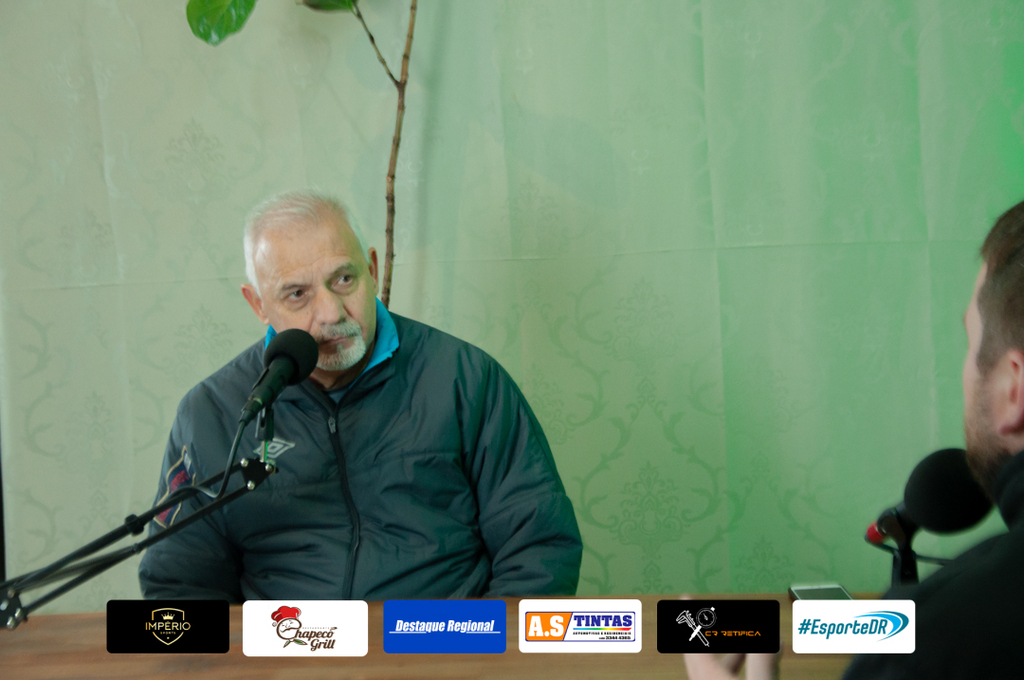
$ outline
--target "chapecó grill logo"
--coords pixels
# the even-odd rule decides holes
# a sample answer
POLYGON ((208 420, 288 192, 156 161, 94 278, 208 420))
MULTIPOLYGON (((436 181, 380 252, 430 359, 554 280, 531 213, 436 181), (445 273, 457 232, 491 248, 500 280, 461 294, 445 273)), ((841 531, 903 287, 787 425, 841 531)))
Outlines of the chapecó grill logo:
POLYGON ((776 653, 780 648, 780 603, 776 600, 722 600, 662 600, 658 602, 658 650, 662 653, 776 653))
POLYGON ((546 653, 604 652, 637 653, 642 649, 641 626, 642 606, 639 600, 587 600, 563 599, 559 600, 522 600, 519 605, 520 651, 527 653, 546 653))
POLYGON ((368 650, 368 607, 364 601, 254 601, 243 603, 243 653, 247 656, 365 656, 368 650))
POLYGON ((283 647, 293 644, 308 646, 312 653, 323 649, 333 649, 335 645, 334 637, 337 626, 303 629, 303 625, 299 618, 302 611, 297 607, 281 606, 269 617, 273 620, 278 637, 285 641, 283 647))
POLYGON ((795 653, 914 653, 916 646, 916 604, 911 600, 799 600, 793 603, 793 648, 795 653))

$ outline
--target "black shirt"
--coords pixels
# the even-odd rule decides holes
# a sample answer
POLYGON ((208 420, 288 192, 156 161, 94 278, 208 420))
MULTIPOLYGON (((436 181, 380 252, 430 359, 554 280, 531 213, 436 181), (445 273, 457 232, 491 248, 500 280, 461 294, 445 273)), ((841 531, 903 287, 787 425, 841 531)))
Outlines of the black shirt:
POLYGON ((910 599, 916 602, 916 652, 908 655, 863 655, 856 658, 845 673, 844 680, 914 678, 938 679, 953 678, 974 680, 1024 678, 1024 575, 1024 455, 1018 454, 1009 461, 998 475, 993 489, 998 508, 1009 529, 1007 533, 993 537, 972 548, 919 584, 892 588, 884 597, 888 599, 910 599))

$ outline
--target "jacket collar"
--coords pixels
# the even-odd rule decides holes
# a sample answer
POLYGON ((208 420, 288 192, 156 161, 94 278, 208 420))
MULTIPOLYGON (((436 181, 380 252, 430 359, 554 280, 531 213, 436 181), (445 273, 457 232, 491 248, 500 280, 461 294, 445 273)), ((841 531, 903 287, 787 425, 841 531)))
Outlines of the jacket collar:
POLYGON ((1024 521, 1024 451, 1011 458, 1003 467, 997 476, 993 485, 992 494, 995 499, 1000 512, 1008 527, 1013 528, 1013 525, 1024 521))

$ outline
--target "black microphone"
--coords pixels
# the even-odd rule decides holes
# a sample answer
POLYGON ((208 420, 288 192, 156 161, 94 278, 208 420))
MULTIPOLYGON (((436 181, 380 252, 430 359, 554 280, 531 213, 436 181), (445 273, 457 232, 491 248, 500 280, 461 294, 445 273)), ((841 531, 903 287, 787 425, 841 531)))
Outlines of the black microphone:
POLYGON ((953 533, 967 529, 979 523, 991 509, 992 503, 970 472, 963 449, 950 448, 937 451, 924 458, 913 470, 905 487, 903 502, 883 512, 877 521, 868 528, 867 539, 876 544, 890 537, 899 544, 910 540, 918 528, 939 534, 953 533))
MULTIPOLYGON (((906 484, 903 502, 885 511, 867 530, 866 540, 883 548, 886 538, 893 538, 897 549, 888 548, 893 554, 892 583, 896 585, 917 582, 917 556, 910 547, 913 536, 919 528, 940 534, 957 532, 971 527, 980 522, 991 509, 992 503, 972 475, 966 461, 966 452, 962 449, 943 449, 930 454, 915 466, 906 484)), ((924 558, 920 558, 937 562, 937 558, 924 558)))
POLYGON ((964 449, 944 449, 931 454, 919 463, 912 472, 905 487, 904 502, 908 518, 922 528, 937 534, 953 533, 967 529, 979 523, 990 511, 992 502, 970 472, 964 449))
POLYGON ((264 369, 253 388, 251 395, 242 410, 240 418, 240 424, 247 424, 263 409, 270 405, 280 394, 286 386, 297 384, 306 379, 317 365, 319 350, 318 344, 309 333, 300 329, 287 329, 276 335, 269 343, 264 354, 264 369))

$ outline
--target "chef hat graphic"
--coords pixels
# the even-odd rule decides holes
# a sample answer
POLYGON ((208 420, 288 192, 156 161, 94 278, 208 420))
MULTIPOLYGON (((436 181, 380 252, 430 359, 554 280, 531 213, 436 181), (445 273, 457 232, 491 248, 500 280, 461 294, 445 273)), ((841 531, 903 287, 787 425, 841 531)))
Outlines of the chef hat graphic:
POLYGON ((297 618, 301 613, 300 609, 296 607, 282 606, 270 615, 274 622, 279 622, 286 618, 297 618))

